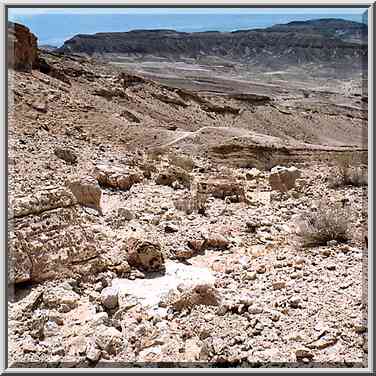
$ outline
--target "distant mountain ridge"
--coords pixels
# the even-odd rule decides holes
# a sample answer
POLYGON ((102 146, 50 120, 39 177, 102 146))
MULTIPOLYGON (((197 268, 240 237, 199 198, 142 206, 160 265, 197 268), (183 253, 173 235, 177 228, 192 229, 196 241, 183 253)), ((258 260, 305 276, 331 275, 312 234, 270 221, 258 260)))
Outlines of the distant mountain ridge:
POLYGON ((222 32, 214 31, 189 33, 172 30, 135 30, 127 32, 115 32, 97 33, 93 35, 79 34, 68 40, 64 44, 58 51, 64 53, 80 53, 89 55, 98 54, 102 55, 111 54, 128 55, 132 57, 155 56, 169 59, 186 58, 199 58, 203 56, 215 56, 236 61, 279 68, 284 65, 314 63, 323 63, 354 64, 354 67, 360 67, 368 54, 367 43, 367 25, 357 22, 338 19, 320 19, 308 21, 296 21, 262 29, 244 30, 229 32, 222 32))

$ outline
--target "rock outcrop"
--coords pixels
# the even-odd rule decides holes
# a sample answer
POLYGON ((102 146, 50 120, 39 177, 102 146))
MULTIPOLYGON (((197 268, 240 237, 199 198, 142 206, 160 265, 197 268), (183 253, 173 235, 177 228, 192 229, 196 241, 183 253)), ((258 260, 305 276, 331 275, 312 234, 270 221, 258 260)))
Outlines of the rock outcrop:
POLYGON ((25 196, 16 196, 10 199, 10 208, 8 216, 9 219, 24 217, 32 214, 34 215, 38 215, 44 212, 59 208, 69 207, 77 203, 73 195, 67 190, 61 187, 53 186, 49 187, 45 187, 34 194, 25 196))
MULTIPOLYGON (((85 214, 78 204, 83 202, 87 204, 87 197, 91 197, 87 192, 82 193, 84 188, 90 190, 93 186, 76 185, 76 196, 66 188, 60 187, 46 187, 33 194, 13 197, 10 203, 11 210, 8 217, 9 229, 9 255, 8 284, 15 284, 31 281, 37 282, 53 278, 67 277, 78 274, 84 278, 90 275, 91 271, 112 268, 117 272, 117 265, 122 263, 111 256, 103 254, 100 243, 96 240, 96 233, 84 219, 85 214)), ((120 268, 122 273, 124 268, 120 268)))
POLYGON ((83 226, 81 222, 81 209, 77 206, 58 208, 23 217, 15 218, 9 222, 10 231, 9 236, 9 256, 8 283, 37 282, 52 278, 68 277, 77 273, 81 275, 88 275, 91 268, 90 260, 96 257, 100 254, 98 245, 95 241, 94 234, 90 226, 83 226))
POLYGON ((32 69, 38 67, 38 61, 37 38, 26 26, 16 23, 8 22, 8 66, 21 71, 31 72, 32 69))
POLYGON ((263 29, 247 30, 242 30, 231 32, 220 32, 214 31, 189 33, 172 30, 134 30, 129 32, 99 33, 92 35, 79 34, 66 41, 59 51, 64 53, 107 54, 121 54, 131 56, 155 56, 172 59, 181 58, 200 58, 204 56, 212 56, 240 61, 246 61, 276 69, 282 66, 314 62, 327 63, 334 60, 342 63, 347 59, 352 59, 352 65, 356 59, 358 65, 362 65, 358 58, 367 55, 367 48, 365 44, 367 36, 367 26, 361 23, 342 20, 322 19, 298 23, 294 22, 263 29))

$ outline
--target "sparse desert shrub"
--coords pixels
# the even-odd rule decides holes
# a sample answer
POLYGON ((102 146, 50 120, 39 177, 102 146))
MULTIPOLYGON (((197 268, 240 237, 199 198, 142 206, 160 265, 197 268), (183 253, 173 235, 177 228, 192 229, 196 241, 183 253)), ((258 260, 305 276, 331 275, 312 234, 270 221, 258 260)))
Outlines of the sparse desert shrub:
POLYGON ((189 172, 190 172, 194 169, 195 165, 195 164, 192 158, 188 156, 182 155, 178 155, 174 153, 170 153, 168 156, 168 159, 170 163, 171 164, 181 168, 189 172))
POLYGON ((344 181, 346 185, 361 186, 369 185, 368 184, 368 174, 366 169, 361 167, 350 167, 344 171, 344 181))
POLYGON ((368 185, 368 175, 366 166, 361 167, 359 161, 354 153, 348 152, 343 153, 339 154, 335 157, 336 170, 328 179, 329 183, 329 187, 333 188, 337 188, 350 185, 358 187, 368 185))
POLYGON ((155 165, 152 161, 143 161, 139 166, 139 167, 143 172, 144 177, 147 178, 151 178, 152 174, 153 173, 157 172, 157 169, 155 165))
POLYGON ((350 220, 348 211, 337 204, 332 204, 325 201, 321 201, 316 210, 307 212, 302 215, 299 227, 298 235, 300 238, 303 246, 310 247, 324 245, 329 241, 334 240, 341 242, 346 242, 349 238, 348 232, 350 220))
POLYGON ((162 148, 155 147, 147 151, 147 159, 153 161, 160 161, 165 152, 162 148))
POLYGON ((339 167, 335 173, 328 178, 330 188, 337 188, 345 186, 354 186, 359 187, 368 185, 368 174, 366 168, 358 167, 339 167))
POLYGON ((147 178, 151 178, 152 174, 158 171, 156 161, 152 160, 148 158, 148 155, 142 153, 141 155, 137 155, 131 158, 127 161, 127 164, 132 167, 136 167, 140 169, 142 172, 144 177, 147 178))
POLYGON ((190 189, 192 181, 192 176, 188 172, 181 168, 176 166, 171 166, 166 169, 162 170, 156 177, 155 181, 157 185, 163 185, 170 186, 176 189, 182 188, 184 187, 190 189))
POLYGON ((207 209, 208 203, 208 195, 203 193, 197 193, 192 195, 191 193, 185 197, 174 200, 174 205, 176 209, 185 212, 186 214, 190 214, 196 211, 198 214, 205 215, 207 209))

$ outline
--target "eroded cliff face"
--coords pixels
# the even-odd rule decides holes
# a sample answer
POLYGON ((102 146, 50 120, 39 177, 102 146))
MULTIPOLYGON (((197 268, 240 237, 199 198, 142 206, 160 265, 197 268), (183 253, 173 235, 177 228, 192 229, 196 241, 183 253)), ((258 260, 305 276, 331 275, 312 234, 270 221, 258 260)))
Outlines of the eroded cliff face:
POLYGON ((360 23, 336 19, 323 19, 298 23, 294 22, 262 29, 242 30, 231 32, 220 32, 216 31, 187 33, 173 30, 135 30, 127 32, 116 32, 98 33, 91 35, 79 34, 66 41, 59 51, 67 54, 74 53, 105 56, 122 55, 139 58, 154 57, 169 59, 173 61, 180 58, 197 59, 210 56, 248 64, 269 69, 283 69, 292 65, 297 65, 314 63, 325 64, 350 64, 358 69, 364 64, 368 52, 366 42, 367 29, 366 25, 360 23))
POLYGON ((34 68, 38 67, 38 61, 37 38, 26 26, 16 23, 8 22, 8 66, 17 70, 29 72, 34 68))

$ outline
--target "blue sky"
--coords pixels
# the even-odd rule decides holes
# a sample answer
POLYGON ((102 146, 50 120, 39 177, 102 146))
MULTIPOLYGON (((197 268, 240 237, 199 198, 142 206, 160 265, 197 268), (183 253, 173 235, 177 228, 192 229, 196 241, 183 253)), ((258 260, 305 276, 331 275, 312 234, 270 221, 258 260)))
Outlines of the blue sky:
POLYGON ((296 20, 305 20, 323 18, 340 18, 360 22, 365 22, 365 8, 235 8, 9 8, 8 16, 10 21, 19 22, 28 26, 37 37, 39 44, 51 44, 59 47, 66 40, 77 34, 93 34, 97 32, 126 31, 137 29, 172 29, 189 32, 210 30, 227 31, 267 27, 280 23, 285 23, 296 20))

